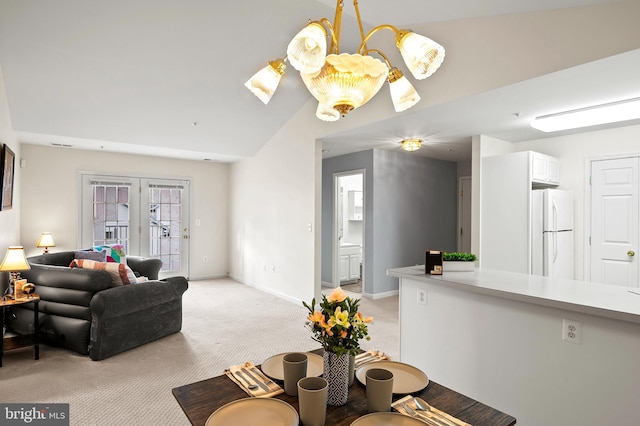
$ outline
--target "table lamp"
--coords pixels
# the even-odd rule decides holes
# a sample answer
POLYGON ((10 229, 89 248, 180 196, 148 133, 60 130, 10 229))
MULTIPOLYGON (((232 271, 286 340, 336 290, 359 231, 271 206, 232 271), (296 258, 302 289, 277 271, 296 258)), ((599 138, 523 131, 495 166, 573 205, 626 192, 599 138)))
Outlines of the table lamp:
POLYGON ((13 298, 14 292, 14 282, 21 279, 20 272, 18 271, 29 270, 30 266, 25 257, 23 246, 10 246, 5 255, 4 259, 0 265, 0 271, 6 271, 11 272, 8 291, 4 294, 10 294, 9 297, 13 298))
POLYGON ((44 248, 44 253, 42 254, 46 254, 49 252, 48 248, 51 247, 55 247, 55 243, 50 232, 43 232, 38 241, 36 246, 39 248, 44 248))

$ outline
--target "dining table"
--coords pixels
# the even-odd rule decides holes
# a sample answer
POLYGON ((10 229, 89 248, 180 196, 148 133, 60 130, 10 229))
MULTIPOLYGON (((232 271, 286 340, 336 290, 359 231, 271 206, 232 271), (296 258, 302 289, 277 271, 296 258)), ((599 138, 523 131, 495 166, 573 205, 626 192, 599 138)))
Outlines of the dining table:
MULTIPOLYGON (((210 416, 218 409, 227 404, 249 396, 224 373, 211 378, 171 389, 172 393, 192 425, 197 426, 205 426, 210 416)), ((421 398, 434 407, 448 414, 474 426, 508 426, 516 424, 516 418, 435 382, 430 380, 425 388, 410 394, 421 398)), ((358 380, 354 380, 353 385, 349 387, 347 404, 340 406, 327 406, 325 425, 330 426, 349 426, 358 418, 368 414, 367 408, 366 389, 358 380)), ((273 397, 281 400, 289 404, 299 413, 298 398, 282 393, 273 397)), ((404 396, 405 395, 394 395, 394 401, 404 396)), ((322 349, 310 352, 321 355, 322 349)))

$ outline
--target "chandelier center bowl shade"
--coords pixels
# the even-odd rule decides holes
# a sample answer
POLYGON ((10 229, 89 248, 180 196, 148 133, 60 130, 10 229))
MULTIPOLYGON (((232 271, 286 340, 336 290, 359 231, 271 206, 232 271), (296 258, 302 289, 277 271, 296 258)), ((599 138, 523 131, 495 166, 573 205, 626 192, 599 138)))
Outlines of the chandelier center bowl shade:
POLYGON ((414 88, 401 71, 392 65, 388 57, 379 49, 369 49, 367 43, 372 35, 382 30, 391 30, 395 35, 395 43, 405 64, 415 79, 422 80, 433 74, 443 62, 445 51, 442 46, 430 39, 406 29, 400 29, 388 24, 377 25, 365 34, 361 19, 357 0, 353 1, 362 41, 354 54, 341 53, 339 48, 342 20, 343 0, 337 0, 334 21, 330 22, 327 18, 311 22, 296 34, 287 47, 286 56, 270 63, 246 82, 245 86, 267 105, 284 74, 284 61, 288 60, 293 67, 299 72, 308 90, 319 102, 315 115, 320 119, 326 121, 335 121, 349 112, 365 104, 376 95, 385 81, 389 82, 391 98, 396 112, 404 111, 419 102, 420 97, 414 88), (384 61, 373 57, 372 54, 381 57, 384 61))
POLYGON ((385 63, 375 58, 358 54, 350 54, 344 53, 339 55, 331 54, 327 56, 324 66, 317 73, 309 74, 301 73, 302 79, 311 94, 317 99, 319 103, 336 109, 343 115, 352 110, 361 106, 370 100, 380 89, 386 80, 389 70, 385 63))

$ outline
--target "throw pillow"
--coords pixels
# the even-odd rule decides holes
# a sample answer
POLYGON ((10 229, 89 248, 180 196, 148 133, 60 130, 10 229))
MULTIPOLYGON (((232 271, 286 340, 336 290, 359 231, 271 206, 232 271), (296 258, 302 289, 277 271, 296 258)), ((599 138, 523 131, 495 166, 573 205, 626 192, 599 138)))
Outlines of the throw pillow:
POLYGON ((106 262, 106 252, 102 251, 84 250, 80 251, 74 251, 74 259, 86 259, 93 260, 99 262, 106 262))
POLYGON ((111 262, 98 262, 86 259, 75 259, 70 266, 72 267, 76 266, 81 268, 88 269, 103 270, 107 272, 111 275, 112 281, 115 285, 125 285, 138 282, 132 270, 126 264, 111 262))
POLYGON ((104 251, 106 254, 106 262, 114 262, 124 264, 126 264, 126 255, 124 250, 124 246, 120 244, 111 244, 113 245, 108 245, 94 246, 93 249, 95 251, 104 251))

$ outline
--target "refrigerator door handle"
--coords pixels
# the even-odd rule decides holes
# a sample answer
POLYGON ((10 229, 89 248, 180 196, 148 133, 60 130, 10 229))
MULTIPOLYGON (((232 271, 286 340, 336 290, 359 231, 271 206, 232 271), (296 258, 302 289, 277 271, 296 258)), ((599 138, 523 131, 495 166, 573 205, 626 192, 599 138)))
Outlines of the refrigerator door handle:
POLYGON ((553 264, 555 264, 558 256, 558 236, 557 232, 554 232, 552 233, 553 237, 553 264))
POLYGON ((552 231, 558 231, 558 212, 557 205, 555 201, 556 200, 552 200, 552 206, 553 222, 553 226, 552 231))

